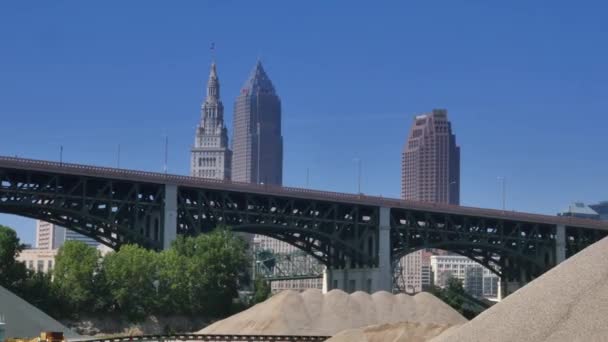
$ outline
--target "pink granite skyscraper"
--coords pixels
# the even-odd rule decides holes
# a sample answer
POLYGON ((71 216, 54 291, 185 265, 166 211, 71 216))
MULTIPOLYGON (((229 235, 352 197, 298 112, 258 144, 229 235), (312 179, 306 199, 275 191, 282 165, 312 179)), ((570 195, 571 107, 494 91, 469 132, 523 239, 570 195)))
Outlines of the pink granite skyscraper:
MULTIPOLYGON (((416 116, 412 126, 402 154, 402 190, 401 195, 403 199, 430 202, 458 204, 460 199, 460 149, 456 144, 456 140, 447 117, 447 111, 442 109, 435 109, 430 113, 416 116)), ((398 270, 402 274, 395 274, 398 280, 396 285, 402 290, 409 293, 419 292, 430 285, 430 253, 420 250, 409 254, 401 259, 398 270)), ((429 252, 435 254, 439 251, 434 250, 429 252)))
POLYGON ((403 199, 440 203, 459 204, 460 198, 460 149, 457 145, 455 136, 452 132, 450 122, 447 116, 447 111, 443 109, 435 109, 430 113, 416 116, 412 126, 402 154, 402 190, 401 194, 403 199))

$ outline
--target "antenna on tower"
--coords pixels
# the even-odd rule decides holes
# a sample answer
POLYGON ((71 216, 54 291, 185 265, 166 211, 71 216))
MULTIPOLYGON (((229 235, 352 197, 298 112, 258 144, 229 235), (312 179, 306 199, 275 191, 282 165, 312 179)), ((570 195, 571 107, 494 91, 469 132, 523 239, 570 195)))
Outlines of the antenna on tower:
POLYGON ((215 63, 215 44, 213 41, 210 46, 211 57, 212 59, 212 63, 215 63))

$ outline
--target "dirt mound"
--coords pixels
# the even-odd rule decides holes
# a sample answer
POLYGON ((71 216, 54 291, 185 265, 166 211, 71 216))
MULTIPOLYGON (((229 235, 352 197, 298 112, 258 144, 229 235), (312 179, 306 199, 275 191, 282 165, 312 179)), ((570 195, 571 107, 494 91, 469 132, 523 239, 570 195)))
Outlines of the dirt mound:
POLYGON ((340 290, 333 290, 325 294, 318 290, 308 290, 301 293, 290 291, 284 291, 257 305, 236 315, 215 323, 200 331, 200 333, 235 334, 269 334, 292 335, 333 335, 344 330, 379 324, 405 322, 450 325, 462 324, 467 320, 442 301, 427 293, 410 296, 403 294, 395 295, 385 292, 377 292, 372 295, 362 292, 356 292, 350 295, 340 290))
POLYGON ((447 325, 442 325, 429 323, 400 322, 402 323, 395 323, 369 326, 369 327, 346 330, 327 340, 327 342, 422 342, 427 341, 447 330, 453 326, 447 325))
POLYGON ((451 341, 533 341, 537 342, 548 341, 605 341, 608 334, 608 237, 600 241, 582 251, 517 291, 498 304, 487 310, 473 320, 457 329, 449 331, 432 340, 435 342, 451 341))
POLYGON ((11 292, 0 286, 0 316, 4 317, 5 324, 5 337, 17 337, 32 338, 38 336, 43 331, 59 331, 63 332, 65 337, 72 338, 80 337, 60 323, 36 308, 11 292))

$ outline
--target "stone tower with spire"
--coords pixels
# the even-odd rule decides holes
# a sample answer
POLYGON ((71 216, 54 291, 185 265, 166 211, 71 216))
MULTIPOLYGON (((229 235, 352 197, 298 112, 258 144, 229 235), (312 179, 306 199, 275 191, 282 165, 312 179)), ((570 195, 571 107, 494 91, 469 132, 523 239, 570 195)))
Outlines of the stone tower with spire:
POLYGON ((201 112, 201 120, 196 129, 195 141, 191 153, 191 175, 195 177, 199 177, 223 180, 229 180, 231 177, 231 166, 232 152, 228 146, 228 140, 227 129, 224 124, 223 114, 224 110, 223 105, 220 99, 220 85, 215 62, 212 62, 209 78, 207 85, 207 93, 206 98, 202 105, 201 112))
POLYGON ((240 93, 235 102, 233 132, 233 148, 234 152, 232 180, 250 183, 258 183, 282 185, 283 174, 283 140, 281 130, 281 102, 270 79, 267 75, 259 59, 250 76, 246 81, 240 93))

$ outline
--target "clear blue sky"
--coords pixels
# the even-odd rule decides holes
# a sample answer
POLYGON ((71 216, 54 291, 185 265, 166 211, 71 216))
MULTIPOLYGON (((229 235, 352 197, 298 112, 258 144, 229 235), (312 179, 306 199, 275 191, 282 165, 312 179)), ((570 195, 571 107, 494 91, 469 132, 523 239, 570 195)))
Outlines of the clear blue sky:
MULTIPOLYGON (((608 33, 607 6, 604 1, 349 1, 143 1, 0 1, 0 154, 58 160, 60 144, 66 161, 111 166, 115 165, 117 145, 121 144, 123 167, 160 171, 163 167, 163 134, 170 135, 169 172, 187 174, 190 150, 204 92, 210 60, 209 44, 214 41, 227 123, 231 132, 233 102, 259 55, 283 102, 284 180, 288 186, 304 186, 308 167, 311 188, 356 192, 356 157, 363 161, 363 192, 398 197, 400 192, 400 154, 413 116, 437 108, 447 108, 462 152, 462 205, 499 208, 501 195, 497 176, 507 176, 507 205, 508 209, 554 214, 576 199, 591 202, 608 199, 608 33)), ((34 221, 0 214, 0 223, 15 227, 25 242, 34 240, 34 221)))

